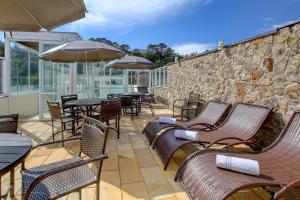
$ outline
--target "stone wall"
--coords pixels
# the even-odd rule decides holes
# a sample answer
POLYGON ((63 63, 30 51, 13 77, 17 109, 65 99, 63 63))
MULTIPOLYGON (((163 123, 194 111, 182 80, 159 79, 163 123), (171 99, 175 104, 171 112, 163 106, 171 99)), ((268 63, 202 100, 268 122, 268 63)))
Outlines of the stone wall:
POLYGON ((272 128, 279 132, 282 127, 284 122, 289 118, 294 110, 300 109, 300 40, 300 23, 296 23, 289 26, 279 29, 268 34, 263 35, 234 44, 226 46, 221 50, 215 50, 168 65, 168 84, 167 88, 152 88, 158 100, 161 100, 171 105, 174 99, 179 98, 184 98, 191 91, 201 94, 202 98, 206 100, 213 99, 231 103, 240 102, 249 102, 255 104, 261 104, 274 107, 275 114, 269 119, 272 124, 272 128))

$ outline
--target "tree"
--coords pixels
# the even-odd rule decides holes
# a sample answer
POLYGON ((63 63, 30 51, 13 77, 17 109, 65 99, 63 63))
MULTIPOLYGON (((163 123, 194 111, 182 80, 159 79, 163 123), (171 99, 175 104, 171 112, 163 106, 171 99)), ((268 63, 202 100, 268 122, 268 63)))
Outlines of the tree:
POLYGON ((178 54, 174 51, 171 47, 169 47, 164 43, 153 44, 149 44, 146 49, 147 50, 136 49, 130 50, 130 46, 127 44, 121 44, 121 45, 116 42, 114 42, 105 38, 90 38, 90 40, 104 43, 113 46, 122 50, 125 52, 130 55, 143 57, 153 62, 156 68, 157 67, 161 67, 171 62, 174 62, 176 56, 180 59, 183 57, 178 54))

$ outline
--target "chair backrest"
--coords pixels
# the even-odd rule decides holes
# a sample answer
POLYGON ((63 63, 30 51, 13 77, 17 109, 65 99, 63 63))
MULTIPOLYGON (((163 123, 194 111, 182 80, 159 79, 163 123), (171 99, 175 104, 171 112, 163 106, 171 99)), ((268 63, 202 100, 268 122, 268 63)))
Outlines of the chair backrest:
POLYGON ((204 123, 212 125, 212 126, 217 124, 228 109, 230 106, 231 105, 226 103, 214 101, 208 101, 201 112, 194 118, 188 122, 187 123, 186 125, 189 126, 198 123, 204 123))
MULTIPOLYGON (((89 123, 85 123, 82 125, 81 134, 80 147, 81 153, 83 153, 87 156, 91 158, 94 158, 99 156, 105 153, 106 144, 108 132, 107 126, 103 123, 97 120, 85 117, 85 121, 89 123)), ((101 170, 103 161, 100 161, 96 163, 96 169, 97 179, 99 180, 101 170)))
POLYGON ((201 100, 200 94, 197 94, 193 92, 190 92, 189 95, 188 99, 189 98, 188 100, 194 102, 202 101, 201 100))
POLYGON ((4 115, 0 116, 0 133, 17 133, 18 121, 18 114, 12 114, 10 115, 4 115))
POLYGON ((273 109, 265 106, 263 106, 244 103, 236 103, 228 116, 224 122, 219 128, 221 130, 229 135, 233 137, 237 137, 244 140, 248 140, 254 136, 262 125, 272 110, 273 109))
POLYGON ((52 120, 61 120, 62 118, 62 114, 60 108, 59 102, 49 102, 47 101, 48 106, 49 110, 52 120))
POLYGON ((141 93, 148 94, 149 93, 148 88, 147 86, 137 86, 137 91, 141 93))
POLYGON ((132 97, 130 96, 126 96, 122 95, 124 96, 120 96, 121 104, 122 107, 131 106, 132 104, 132 97))
POLYGON ((75 95, 63 95, 62 94, 61 99, 62 106, 64 113, 66 110, 71 108, 71 106, 66 105, 66 101, 67 102, 71 101, 76 100, 78 99, 77 94, 73 94, 75 95))
POLYGON ((121 110, 121 102, 119 101, 116 101, 112 102, 104 104, 101 105, 100 115, 100 119, 103 120, 110 119, 112 117, 116 117, 120 116, 121 110))
POLYGON ((101 130, 102 132, 107 133, 108 131, 108 125, 100 121, 90 117, 85 116, 83 117, 84 119, 84 123, 95 126, 101 130))

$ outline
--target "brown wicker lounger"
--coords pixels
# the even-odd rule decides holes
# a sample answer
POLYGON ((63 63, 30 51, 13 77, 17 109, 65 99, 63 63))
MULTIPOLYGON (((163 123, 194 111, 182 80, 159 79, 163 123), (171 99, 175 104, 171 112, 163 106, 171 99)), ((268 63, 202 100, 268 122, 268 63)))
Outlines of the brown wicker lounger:
POLYGON ((197 140, 193 140, 177 139, 173 133, 179 128, 172 128, 165 131, 161 134, 155 142, 153 146, 157 151, 164 164, 166 169, 169 162, 172 156, 178 149, 187 144, 192 143, 198 143, 204 147, 207 148, 211 147, 214 144, 230 144, 239 141, 246 141, 252 138, 256 134, 263 123, 272 110, 273 109, 268 107, 262 106, 254 105, 243 103, 236 103, 232 110, 226 119, 219 127, 212 129, 208 130, 204 129, 199 132, 197 140))
POLYGON ((142 135, 144 132, 149 140, 149 142, 150 146, 154 139, 159 133, 167 128, 171 127, 188 128, 197 128, 199 129, 208 128, 210 129, 215 127, 230 106, 230 104, 214 101, 208 101, 207 103, 199 115, 191 120, 187 122, 177 123, 179 124, 173 125, 172 125, 164 123, 160 123, 158 119, 156 119, 148 123, 145 127, 142 132, 142 135))
MULTIPOLYGON (((287 199, 300 199, 300 193, 299 191, 300 181, 300 110, 293 115, 277 140, 270 146, 259 153, 245 153, 231 152, 219 149, 213 149, 201 150, 194 153, 185 160, 177 172, 176 178, 181 182, 188 193, 191 199, 197 199, 216 200, 225 199, 233 194, 237 191, 250 187, 261 187, 265 191, 267 196, 271 199, 275 191, 272 191, 272 186, 284 187, 275 194, 274 198, 277 199, 284 196, 287 199), (258 177, 221 169, 216 167, 216 154, 220 154, 256 160, 259 162, 261 175, 258 177), (292 194, 291 188, 299 188, 293 191, 297 194, 292 194)), ((248 198, 245 195, 243 199, 248 198)))

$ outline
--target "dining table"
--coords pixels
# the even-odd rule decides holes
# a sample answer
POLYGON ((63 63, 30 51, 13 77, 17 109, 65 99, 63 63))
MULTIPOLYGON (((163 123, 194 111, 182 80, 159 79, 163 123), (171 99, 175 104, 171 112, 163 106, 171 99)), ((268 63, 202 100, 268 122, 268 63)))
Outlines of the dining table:
MULTIPOLYGON (((1 182, 1 177, 5 174, 9 172, 13 172, 13 173, 10 173, 10 184, 9 191, 11 199, 15 198, 14 197, 14 171, 15 167, 20 164, 23 163, 26 158, 29 154, 31 150, 33 145, 32 140, 28 137, 24 135, 16 133, 0 133, 0 180, 1 182)), ((1 192, 1 188, 0 191, 0 197, 2 197, 1 192)))
POLYGON ((83 112, 86 116, 92 116, 93 112, 94 112, 95 108, 96 107, 106 102, 113 101, 113 100, 102 98, 93 98, 91 99, 81 99, 69 101, 65 103, 66 105, 71 106, 76 106, 80 107, 83 112))

